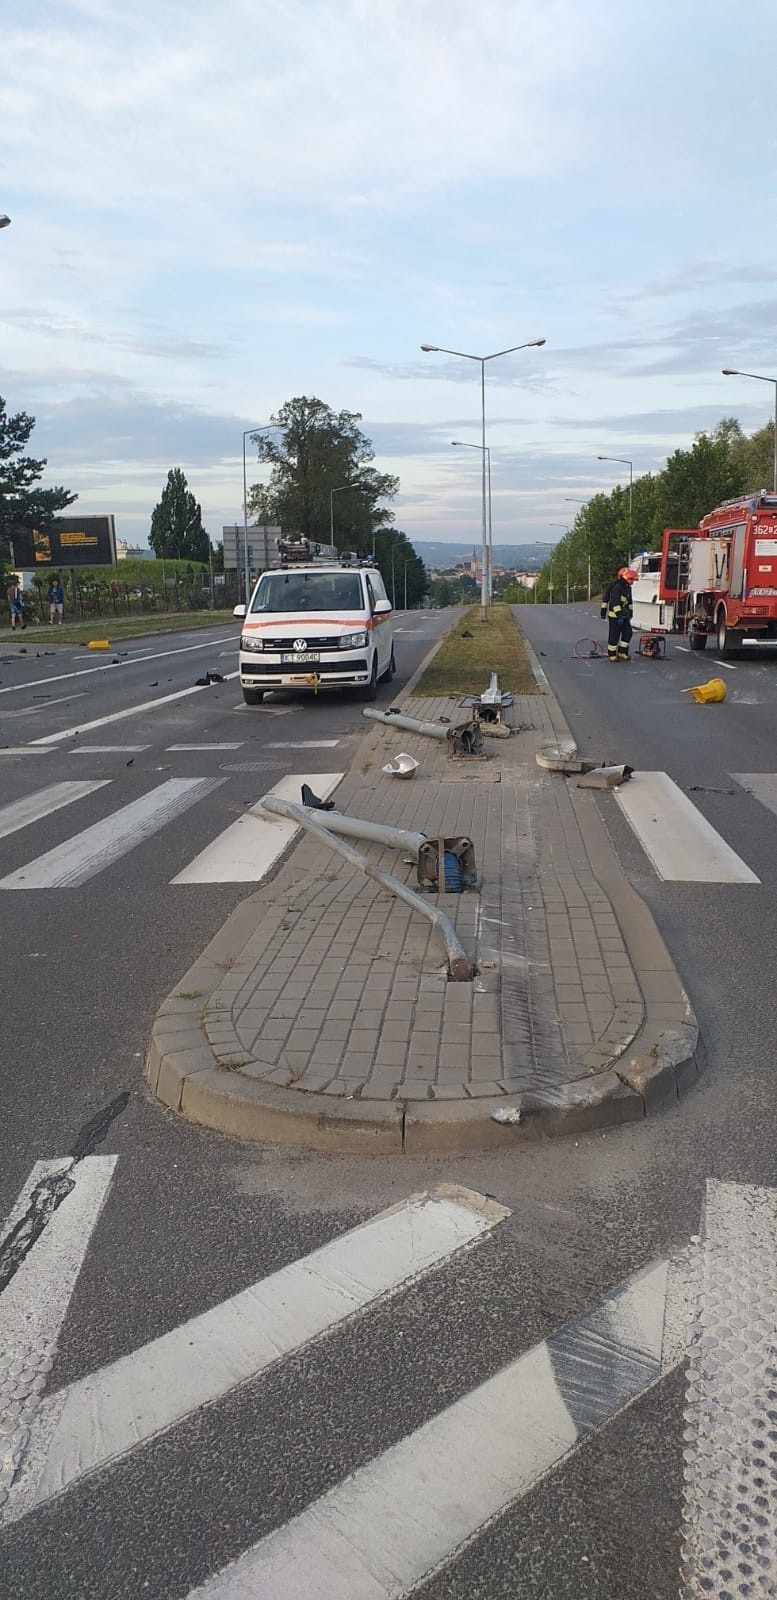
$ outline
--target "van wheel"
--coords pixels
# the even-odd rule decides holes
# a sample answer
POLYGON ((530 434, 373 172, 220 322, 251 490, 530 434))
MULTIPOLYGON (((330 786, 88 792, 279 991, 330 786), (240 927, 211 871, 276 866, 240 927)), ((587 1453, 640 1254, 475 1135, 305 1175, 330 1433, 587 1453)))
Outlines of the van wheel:
POLYGON ((377 668, 377 653, 375 653, 373 660, 373 664, 369 683, 361 688, 359 692, 359 698, 364 701, 371 702, 376 700, 377 696, 378 673, 377 668))
POLYGON ((263 702, 264 696, 264 691, 257 689, 242 687, 243 698, 246 705, 253 706, 259 705, 263 702))
POLYGON ((396 672, 396 665, 393 644, 392 646, 390 660, 385 672, 383 673, 380 681, 385 682, 391 682, 396 672))

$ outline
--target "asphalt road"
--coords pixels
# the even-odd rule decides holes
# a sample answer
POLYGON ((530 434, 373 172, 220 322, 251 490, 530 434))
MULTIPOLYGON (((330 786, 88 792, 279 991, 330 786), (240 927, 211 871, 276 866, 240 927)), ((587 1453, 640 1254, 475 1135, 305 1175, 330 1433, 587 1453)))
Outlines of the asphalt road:
MULTIPOLYGON (((301 750, 268 752, 268 742, 338 738, 336 749, 304 752, 306 771, 342 768, 362 729, 358 704, 329 698, 277 716, 238 709, 239 689, 219 685, 89 733, 89 742, 148 745, 133 755, 70 756, 70 739, 45 756, 2 757, 3 804, 59 777, 110 778, 122 805, 172 775, 223 776, 231 753, 171 753, 171 743, 241 742, 236 759, 268 762, 261 774, 236 773, 177 820, 78 889, 0 895, 6 1008, 2 1084, 5 1129, 0 1212, 7 1214, 34 1160, 66 1153, 89 1118, 125 1087, 131 1095, 101 1148, 119 1159, 64 1325, 50 1391, 82 1377, 291 1262, 404 1196, 444 1180, 495 1196, 511 1214, 486 1240, 171 1430, 5 1530, 0 1544, 7 1594, 31 1600, 179 1600, 231 1559, 622 1283, 630 1273, 682 1247, 697 1233, 706 1178, 773 1184, 775 1002, 769 954, 774 938, 774 817, 730 780, 730 772, 776 771, 777 659, 732 663, 725 706, 698 708, 680 690, 712 674, 714 658, 672 657, 622 668, 569 659, 575 638, 603 630, 584 609, 531 607, 520 614, 584 752, 671 774, 679 785, 738 791, 691 797, 762 880, 756 886, 661 884, 609 794, 599 802, 626 870, 655 913, 698 1012, 709 1055, 704 1081, 686 1100, 646 1124, 503 1155, 361 1161, 247 1146, 186 1126, 146 1099, 139 1069, 153 1011, 244 892, 238 886, 172 887, 169 880, 242 807, 288 770, 300 770, 301 750)), ((675 1600, 679 1582, 683 1379, 678 1372, 651 1387, 412 1593, 418 1600, 675 1600)), ((50 659, 0 668, 0 743, 19 744, 189 686, 206 666, 231 671, 229 630, 205 650, 143 662, 139 656, 204 640, 142 641, 114 670, 52 684, 63 665, 50 659), (35 694, 84 690, 84 699, 36 710, 35 694)), ((0 842, 0 876, 71 835, 75 826, 66 809, 0 842)), ((399 675, 407 677, 450 618, 445 613, 398 618, 399 675)), ((106 810, 102 790, 79 802, 79 828, 106 810)))

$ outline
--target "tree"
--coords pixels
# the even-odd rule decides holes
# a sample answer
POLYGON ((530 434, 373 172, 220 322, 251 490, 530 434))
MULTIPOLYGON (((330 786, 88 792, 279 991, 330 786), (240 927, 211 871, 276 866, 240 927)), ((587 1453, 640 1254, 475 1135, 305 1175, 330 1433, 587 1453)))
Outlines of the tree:
POLYGON ((160 500, 152 514, 149 544, 159 558, 176 558, 207 563, 209 556, 209 540, 202 523, 201 507, 188 488, 186 477, 180 467, 169 470, 167 481, 160 500))
POLYGON ((745 491, 745 467, 733 457, 730 437, 723 426, 713 435, 700 432, 690 450, 677 450, 669 458, 659 481, 658 504, 661 527, 696 527, 705 514, 724 501, 745 491))
POLYGON ((391 513, 378 502, 395 497, 400 483, 394 475, 379 472, 368 464, 375 458, 371 443, 357 428, 362 415, 343 410, 337 413, 318 398, 301 396, 286 402, 272 419, 280 439, 261 434, 252 435, 260 461, 272 463, 271 484, 252 488, 248 503, 253 516, 260 524, 281 526, 285 532, 328 543, 334 523, 334 543, 341 549, 360 548, 371 554, 373 536, 393 520, 391 513))
POLYGON ((61 487, 42 488, 37 485, 47 464, 46 458, 37 459, 23 454, 35 425, 35 419, 26 413, 8 414, 4 398, 0 397, 0 565, 11 559, 9 545, 13 542, 15 531, 27 530, 45 524, 78 497, 61 487))

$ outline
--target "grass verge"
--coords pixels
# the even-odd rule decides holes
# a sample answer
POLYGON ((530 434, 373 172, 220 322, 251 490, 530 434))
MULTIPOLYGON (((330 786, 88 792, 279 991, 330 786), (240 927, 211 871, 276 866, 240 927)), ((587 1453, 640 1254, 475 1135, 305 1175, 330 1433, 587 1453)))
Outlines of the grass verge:
POLYGON ((491 604, 487 623, 480 621, 480 606, 474 606, 453 627, 413 692, 418 696, 457 696, 481 693, 487 688, 491 671, 498 674, 500 689, 519 695, 530 695, 538 692, 521 633, 509 607, 503 604, 491 604))
MULTIPOLYGON (((24 632, 7 628, 0 630, 0 645, 11 642, 39 647, 43 642, 47 648, 86 643, 93 639, 106 639, 110 642, 131 637, 211 627, 233 622, 232 610, 159 613, 144 615, 92 619, 85 622, 64 623, 61 627, 47 624, 29 624, 24 632)), ((235 619, 234 624, 237 637, 239 625, 235 619)))

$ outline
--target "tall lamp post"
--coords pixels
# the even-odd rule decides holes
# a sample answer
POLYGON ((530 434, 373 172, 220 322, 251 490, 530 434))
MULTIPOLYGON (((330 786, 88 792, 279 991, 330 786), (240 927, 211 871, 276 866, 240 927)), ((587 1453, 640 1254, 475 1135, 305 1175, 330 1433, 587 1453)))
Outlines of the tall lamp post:
POLYGON ((335 488, 330 491, 330 544, 334 547, 334 509, 333 502, 335 494, 343 491, 352 488, 353 484, 349 482, 335 488))
MULTIPOLYGON (((569 566, 568 553, 567 555, 566 578, 566 603, 569 604, 569 566)), ((548 527, 560 528, 569 536, 570 530, 567 525, 555 524, 549 524, 548 527)))
POLYGON ((0 215, 0 229, 4 228, 10 225, 11 219, 4 213, 0 215))
MULTIPOLYGON (((590 531, 586 526, 587 573, 587 599, 590 603, 591 597, 591 562, 590 539, 590 531)), ((564 497, 567 503, 574 503, 586 507, 589 501, 576 497, 564 497)))
POLYGON ((243 461, 243 508, 244 516, 243 520, 244 542, 244 579, 246 608, 248 608, 250 581, 250 572, 248 534, 247 503, 246 439, 260 433, 266 434, 276 429, 277 425, 260 425, 243 431, 242 439, 243 461))
POLYGON ((633 542, 633 462, 628 458, 613 457, 608 455, 597 455, 597 460, 604 461, 617 462, 628 465, 630 469, 629 492, 629 543, 628 562, 631 562, 633 542))
MULTIPOLYGON (((486 446, 485 451, 487 462, 487 492, 488 512, 487 516, 488 534, 487 573, 488 582, 487 587, 487 593, 489 602, 493 601, 493 545, 492 522, 491 471, 491 452, 490 447, 486 446)), ((454 446, 470 448, 483 452, 483 446, 459 440, 455 440, 450 442, 454 446)))
POLYGON ((414 558, 407 558, 404 562, 404 609, 406 613, 408 608, 407 593, 407 568, 413 562, 414 558))
POLYGON ((420 348, 424 353, 445 353, 459 358, 472 360, 480 364, 481 371, 482 493, 482 566, 481 589, 481 616, 483 621, 487 620, 488 610, 488 583, 487 570, 488 548, 486 454, 485 372, 485 367, 487 362, 526 348, 543 346, 546 342, 544 338, 540 338, 484 356, 481 356, 424 343, 420 348))
POLYGON ((775 389, 774 430, 773 490, 777 495, 777 379, 755 374, 742 372, 736 369, 722 369, 723 375, 732 376, 740 376, 773 384, 775 389))

